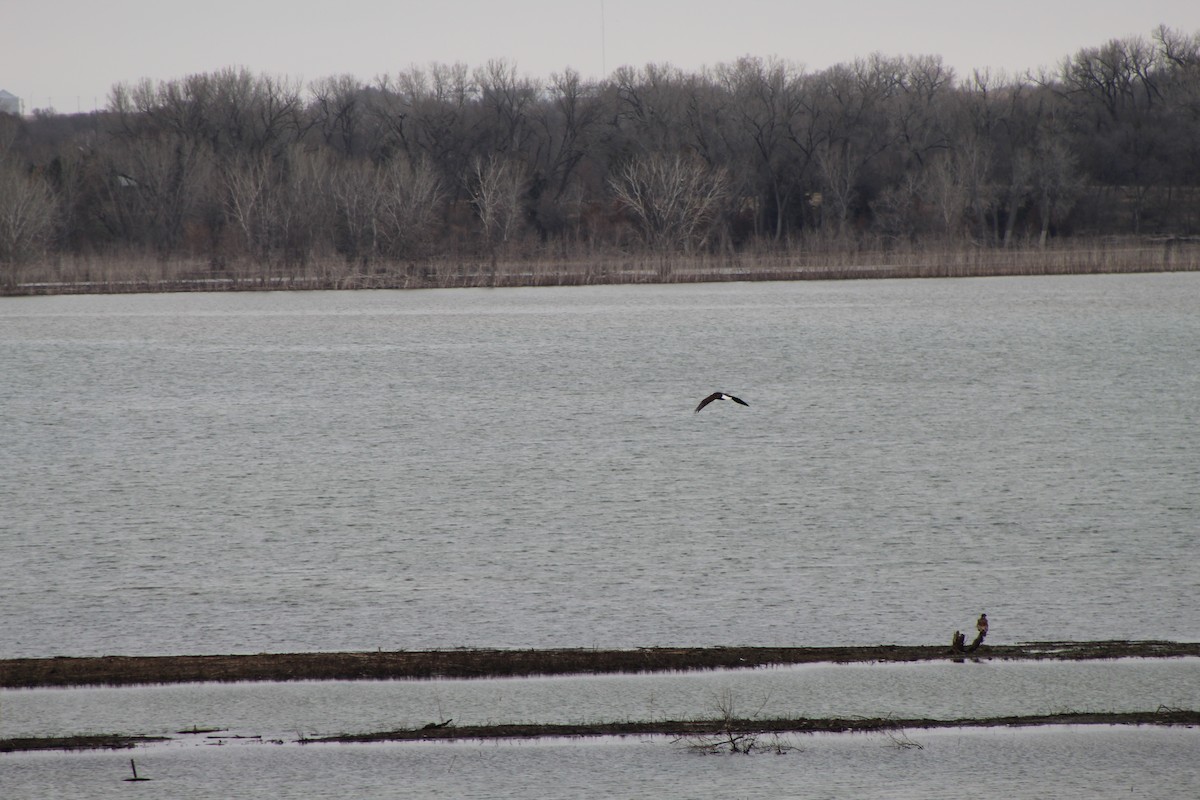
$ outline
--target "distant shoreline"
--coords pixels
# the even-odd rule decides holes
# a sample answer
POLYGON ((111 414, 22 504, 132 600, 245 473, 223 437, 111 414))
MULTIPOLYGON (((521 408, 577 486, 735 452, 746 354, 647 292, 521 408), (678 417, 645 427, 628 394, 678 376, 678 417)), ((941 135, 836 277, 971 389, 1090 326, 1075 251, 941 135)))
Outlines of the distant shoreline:
POLYGON ((1119 640, 1080 642, 1030 642, 1011 645, 985 645, 972 654, 953 653, 948 646, 883 645, 832 647, 663 647, 627 649, 480 649, 231 655, 190 655, 24 658, 0 660, 0 688, 95 686, 125 686, 175 683, 324 680, 455 679, 710 670, 818 663, 925 662, 964 660, 1077 660, 1200 657, 1200 642, 1142 641, 1119 640))
POLYGON ((8 275, 0 275, 0 296, 254 291, 532 287, 766 281, 794 281, 1162 273, 1200 271, 1200 237, 1150 236, 1069 241, 1047 247, 985 248, 966 243, 906 247, 895 249, 798 249, 730 254, 597 253, 586 257, 535 256, 492 263, 442 258, 415 263, 380 263, 369 269, 342 261, 323 261, 285 267, 236 262, 216 268, 205 259, 157 259, 149 257, 63 257, 52 263, 27 264, 11 268, 8 275))

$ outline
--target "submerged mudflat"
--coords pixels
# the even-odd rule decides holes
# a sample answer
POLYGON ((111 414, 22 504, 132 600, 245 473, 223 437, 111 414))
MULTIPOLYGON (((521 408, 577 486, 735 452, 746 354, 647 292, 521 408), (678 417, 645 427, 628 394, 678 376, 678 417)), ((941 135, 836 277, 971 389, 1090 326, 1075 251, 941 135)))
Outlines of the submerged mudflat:
MULTIPOLYGON (((981 647, 973 653, 954 652, 948 647, 931 646, 646 648, 623 650, 565 649, 519 650, 468 650, 167 656, 118 656, 0 660, 0 687, 13 688, 89 686, 126 686, 188 682, 421 679, 443 678, 474 679, 544 675, 676 672, 812 663, 882 663, 958 661, 1076 661, 1132 658, 1157 659, 1200 656, 1200 643, 1157 641, 1096 641, 1088 642, 1043 642, 981 647)), ((669 736, 706 747, 745 747, 761 736, 824 732, 901 732, 905 729, 1066 725, 1143 725, 1195 727, 1200 724, 1200 709, 1159 707, 1155 709, 1045 714, 909 716, 791 716, 742 719, 732 717, 610 721, 575 724, 538 723, 486 724, 448 720, 400 728, 368 727, 365 731, 296 739, 300 743, 617 736, 669 736)), ((166 741, 175 737, 108 733, 87 735, 46 736, 0 739, 0 752, 39 750, 118 749, 166 741)), ((200 734, 218 744, 240 738, 221 728, 194 728, 174 731, 189 738, 200 734)))
POLYGON ((97 685, 118 686, 197 682, 483 678, 576 674, 636 673, 740 668, 809 663, 915 662, 962 659, 1071 660, 1200 656, 1200 642, 1122 641, 1030 642, 1013 645, 984 645, 971 654, 955 653, 948 646, 744 647, 599 649, 545 649, 523 650, 462 649, 416 651, 218 655, 64 657, 0 660, 0 688, 60 687, 97 685))
MULTIPOLYGON (((1061 725, 1149 725, 1194 727, 1200 724, 1200 711, 1162 708, 1144 712, 1070 712, 1055 714, 951 719, 878 717, 670 720, 575 724, 507 724, 455 726, 449 722, 419 728, 296 739, 295 743, 356 743, 478 739, 483 740, 503 740, 560 737, 643 736, 673 736, 707 748, 745 747, 756 736, 798 733, 856 733, 886 732, 903 734, 905 730, 976 727, 1019 727, 1061 725)), ((111 734, 0 739, 0 753, 51 750, 126 749, 141 745, 170 741, 172 737, 111 734)), ((222 745, 232 738, 218 731, 209 738, 222 745)), ((179 734, 204 733, 208 731, 178 731, 179 734)), ((272 743, 284 744, 282 738, 272 743)))
POLYGON ((747 734, 872 732, 920 729, 975 727, 1012 727, 1054 725, 1200 725, 1200 710, 1160 709, 1152 712, 1072 712, 1057 714, 949 719, 880 717, 866 718, 806 718, 674 720, 566 725, 540 724, 519 724, 476 726, 432 726, 418 729, 342 735, 302 740, 308 742, 360 743, 365 742, 469 739, 510 739, 514 738, 650 735, 668 735, 680 737, 702 737, 747 734))

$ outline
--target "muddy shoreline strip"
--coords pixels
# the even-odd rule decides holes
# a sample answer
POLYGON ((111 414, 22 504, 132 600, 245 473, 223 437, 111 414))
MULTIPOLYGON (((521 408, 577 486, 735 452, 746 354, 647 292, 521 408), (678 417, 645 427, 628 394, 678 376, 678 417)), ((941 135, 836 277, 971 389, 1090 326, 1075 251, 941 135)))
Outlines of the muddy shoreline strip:
POLYGON ((112 734, 92 734, 64 737, 24 737, 5 739, 0 739, 0 753, 51 750, 67 750, 128 749, 140 745, 171 741, 172 737, 112 734))
POLYGON ((914 662, 956 660, 1077 660, 1200 656, 1200 642, 1138 641, 1097 641, 1089 642, 1031 642, 1014 645, 984 646, 971 655, 955 654, 946 646, 907 646, 643 648, 623 650, 571 649, 503 650, 462 649, 421 651, 216 655, 65 657, 0 660, 0 688, 91 686, 123 686, 196 682, 477 678, 686 671, 812 663, 914 662))
POLYGON ((940 720, 928 718, 800 718, 654 721, 566 725, 523 725, 519 724, 428 728, 361 734, 347 734, 301 740, 306 743, 363 743, 393 741, 542 738, 649 735, 668 735, 682 738, 720 736, 731 734, 838 733, 896 731, 918 729, 981 727, 1022 727, 1056 725, 1171 725, 1195 726, 1200 723, 1200 711, 1176 709, 1162 709, 1152 712, 1069 712, 1057 714, 940 720))
MULTIPOLYGON (((294 742, 304 744, 337 743, 343 744, 416 741, 493 740, 619 736, 673 736, 686 741, 700 741, 713 737, 724 739, 747 736, 817 733, 864 733, 975 727, 1024 727, 1058 725, 1143 725, 1195 727, 1200 724, 1200 711, 1162 708, 1152 712, 1070 712, 1058 714, 941 720, 926 718, 807 718, 688 720, 578 724, 503 724, 483 726, 443 726, 299 739, 294 742)), ((101 734, 86 736, 0 739, 0 753, 57 750, 126 749, 142 745, 171 741, 172 737, 101 734)))

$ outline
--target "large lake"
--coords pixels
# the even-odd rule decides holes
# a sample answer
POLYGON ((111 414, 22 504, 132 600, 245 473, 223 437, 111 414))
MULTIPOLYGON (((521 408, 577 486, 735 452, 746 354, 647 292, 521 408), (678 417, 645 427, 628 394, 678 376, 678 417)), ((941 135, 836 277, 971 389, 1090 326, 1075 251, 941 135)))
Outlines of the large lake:
POLYGON ((1200 640, 1200 273, 1140 275, 388 292, 187 294, 0 298, 0 586, 5 587, 0 657, 471 647, 941 643, 988 611, 994 641, 1127 638, 1200 640), (720 388, 750 404, 715 403, 694 415, 696 402, 720 388))
MULTIPOLYGON (((0 299, 0 657, 473 647, 944 643, 986 610, 993 641, 1125 638, 1200 640, 1200 274, 400 292, 145 295, 0 299), (699 399, 720 388, 751 404, 717 403, 694 415, 699 399)), ((703 757, 664 737, 576 741, 339 746, 290 744, 298 735, 413 726, 441 717, 497 722, 713 716, 722 695, 747 714, 960 716, 1200 706, 1200 665, 1187 659, 1162 662, 826 666, 692 675, 570 677, 513 681, 253 684, 0 692, 0 737, 95 731, 157 734, 210 723, 264 739, 177 741, 128 753, 25 753, 2 756, 3 790, 20 797, 126 797, 129 755, 155 782, 137 785, 179 797, 396 797, 763 796, 960 797, 964 789, 992 796, 1180 796, 1197 785, 1195 729, 1076 727, 791 737, 788 755, 703 757)))

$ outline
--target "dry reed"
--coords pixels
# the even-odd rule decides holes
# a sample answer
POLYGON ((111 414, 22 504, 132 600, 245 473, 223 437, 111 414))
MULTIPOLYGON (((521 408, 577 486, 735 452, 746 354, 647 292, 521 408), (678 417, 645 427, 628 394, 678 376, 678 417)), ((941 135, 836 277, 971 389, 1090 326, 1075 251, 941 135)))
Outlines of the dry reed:
POLYGON ((891 247, 794 246, 786 249, 724 254, 591 253, 572 257, 548 252, 495 262, 433 258, 420 263, 388 263, 350 264, 337 258, 296 265, 229 263, 216 268, 202 259, 161 259, 143 256, 115 257, 62 257, 51 262, 10 267, 0 293, 12 295, 252 290, 362 289, 397 289, 710 282, 928 278, 1200 271, 1200 239, 1163 237, 1130 239, 1098 239, 1045 247, 984 248, 967 244, 891 247))

